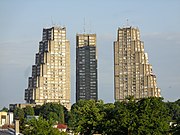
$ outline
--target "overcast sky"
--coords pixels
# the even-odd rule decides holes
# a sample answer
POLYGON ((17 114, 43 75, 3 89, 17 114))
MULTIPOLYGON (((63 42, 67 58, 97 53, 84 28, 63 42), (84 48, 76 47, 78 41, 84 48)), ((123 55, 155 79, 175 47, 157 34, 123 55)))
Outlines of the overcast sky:
POLYGON ((127 18, 129 25, 140 28, 141 40, 144 41, 145 50, 148 54, 149 62, 153 67, 153 71, 156 75, 158 85, 161 89, 161 93, 165 100, 166 101, 174 101, 180 98, 180 0, 149 0, 148 2, 144 0, 67 0, 28 0, 30 1, 20 0, 13 1, 11 0, 1 0, 0 3, 0 109, 4 106, 8 107, 9 103, 24 103, 24 89, 26 89, 28 85, 28 78, 31 74, 32 69, 31 68, 35 61, 35 55, 38 51, 38 44, 42 37, 42 29, 45 27, 52 27, 53 24, 65 26, 67 30, 67 39, 70 40, 71 50, 71 102, 75 103, 75 39, 76 33, 83 33, 84 26, 87 33, 97 33, 98 65, 99 99, 102 99, 106 102, 114 102, 113 69, 113 41, 116 41, 118 27, 122 27, 127 25, 127 18))

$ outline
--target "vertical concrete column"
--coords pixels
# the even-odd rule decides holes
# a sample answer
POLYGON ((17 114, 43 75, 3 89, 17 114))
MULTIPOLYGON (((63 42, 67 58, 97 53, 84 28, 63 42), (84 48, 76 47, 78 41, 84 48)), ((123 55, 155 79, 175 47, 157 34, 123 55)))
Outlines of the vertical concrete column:
POLYGON ((19 120, 15 120, 15 135, 18 135, 19 133, 19 120))

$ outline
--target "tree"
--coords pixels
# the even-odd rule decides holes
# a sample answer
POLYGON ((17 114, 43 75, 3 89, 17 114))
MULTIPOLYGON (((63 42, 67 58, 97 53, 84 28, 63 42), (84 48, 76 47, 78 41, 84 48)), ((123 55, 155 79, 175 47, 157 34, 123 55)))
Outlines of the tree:
MULTIPOLYGON (((125 135, 166 135, 170 133, 169 126, 170 119, 170 115, 166 105, 162 100, 164 99, 155 97, 144 98, 140 100, 136 100, 132 97, 128 97, 124 102, 115 102, 114 104, 110 103, 105 105, 102 101, 98 102, 91 100, 80 100, 72 106, 71 111, 69 114, 69 126, 74 130, 79 133, 84 134, 91 134, 98 133, 102 134, 125 135)), ((179 134, 179 126, 176 127, 178 128, 174 128, 173 133, 177 133, 175 135, 179 134)))
POLYGON ((168 102, 166 103, 169 113, 171 117, 171 122, 173 123, 171 127, 171 131, 173 135, 177 135, 180 134, 180 99, 174 102, 168 102))
POLYGON ((14 119, 16 119, 20 120, 20 131, 22 131, 24 129, 25 123, 24 113, 23 109, 16 107, 14 110, 14 119))
POLYGON ((41 106, 40 105, 36 105, 34 108, 33 106, 34 110, 35 115, 40 115, 41 106))
POLYGON ((179 98, 177 101, 174 102, 180 106, 180 100, 179 98))
POLYGON ((128 98, 126 102, 115 102, 115 110, 114 115, 115 119, 114 117, 116 123, 115 123, 114 127, 115 127, 113 134, 117 134, 128 135, 136 134, 135 130, 138 117, 137 116, 137 105, 134 99, 131 97, 132 98, 128 98))
POLYGON ((64 122, 67 123, 68 123, 69 119, 69 112, 66 107, 63 106, 64 114, 64 122))
POLYGON ((103 116, 101 112, 99 107, 101 106, 101 102, 97 102, 94 100, 79 100, 77 103, 72 106, 71 113, 71 117, 70 126, 77 132, 79 132, 83 134, 87 134, 90 135, 95 133, 99 133, 99 124, 102 120, 103 116))
POLYGON ((19 119, 21 123, 24 119, 24 113, 23 109, 16 107, 14 110, 14 117, 15 119, 19 119))
POLYGON ((165 104, 162 100, 163 100, 163 98, 151 97, 147 98, 145 98, 136 103, 138 104, 138 106, 137 117, 138 115, 136 130, 136 134, 139 135, 145 135, 143 134, 150 135, 163 135, 168 134, 169 130, 169 126, 170 118, 168 113, 167 108, 165 104))
POLYGON ((68 133, 64 132, 60 132, 60 135, 68 135, 68 133))
POLYGON ((176 102, 167 102, 166 105, 168 109, 169 113, 171 117, 172 122, 173 121, 177 121, 177 120, 180 116, 180 105, 176 102))
POLYGON ((25 118, 27 115, 32 115, 30 116, 34 115, 34 109, 30 106, 26 106, 24 109, 25 118))
POLYGON ((57 113, 53 112, 51 112, 47 115, 47 119, 50 120, 50 118, 53 122, 54 123, 58 122, 59 117, 58 117, 57 113))
POLYGON ((22 133, 26 135, 61 135, 61 134, 58 130, 58 129, 52 127, 52 122, 51 120, 49 121, 46 120, 41 117, 38 118, 40 119, 35 119, 35 118, 30 120, 27 122, 27 126, 23 129, 22 133))
POLYGON ((8 108, 4 107, 0 110, 2 112, 8 112, 8 108))
POLYGON ((53 119, 53 120, 58 122, 60 123, 64 123, 64 108, 61 104, 55 103, 47 103, 43 105, 42 105, 40 109, 40 115, 47 120, 53 119))
POLYGON ((103 117, 99 124, 99 129, 98 129, 100 133, 105 134, 110 134, 115 133, 117 122, 115 119, 115 105, 112 103, 106 103, 108 104, 103 104, 101 108, 100 109, 101 113, 103 117))
POLYGON ((180 117, 179 117, 176 122, 175 125, 174 127, 173 125, 172 134, 175 135, 180 135, 180 117))

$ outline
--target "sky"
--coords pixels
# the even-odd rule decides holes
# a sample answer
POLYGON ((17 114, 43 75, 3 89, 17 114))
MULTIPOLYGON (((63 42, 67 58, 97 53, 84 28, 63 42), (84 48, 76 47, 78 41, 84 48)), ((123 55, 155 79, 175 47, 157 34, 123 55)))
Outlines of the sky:
POLYGON ((28 77, 31 76, 32 66, 35 62, 35 55, 38 51, 39 42, 42 38, 42 29, 46 27, 51 27, 55 25, 65 26, 67 31, 67 39, 70 40, 71 52, 71 102, 75 103, 75 42, 77 33, 82 33, 85 28, 86 33, 97 33, 98 65, 98 85, 99 99, 101 99, 105 102, 114 102, 113 61, 113 43, 117 37, 117 31, 118 27, 131 26, 140 28, 141 40, 144 42, 145 50, 148 54, 150 64, 152 64, 154 74, 156 74, 158 87, 161 89, 161 94, 164 98, 165 101, 174 101, 180 98, 180 0, 153 0, 149 1, 141 0, 64 0, 33 0, 29 1, 19 0, 14 1, 8 0, 1 0, 0 3, 0 109, 12 103, 25 103, 24 98, 24 91, 28 85, 28 77))

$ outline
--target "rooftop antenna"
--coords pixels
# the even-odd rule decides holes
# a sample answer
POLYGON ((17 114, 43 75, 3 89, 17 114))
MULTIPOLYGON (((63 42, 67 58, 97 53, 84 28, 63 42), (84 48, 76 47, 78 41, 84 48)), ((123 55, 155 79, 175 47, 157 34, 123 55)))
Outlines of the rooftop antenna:
POLYGON ((92 28, 91 20, 90 22, 89 31, 91 34, 91 28, 92 30, 91 26, 92 28))
POLYGON ((130 20, 126 19, 126 23, 128 24, 125 25, 129 26, 129 21, 130 20))
POLYGON ((84 18, 84 22, 83 31, 85 35, 85 24, 86 26, 85 21, 85 16, 84 18))
POLYGON ((53 19, 51 15, 51 24, 54 25, 53 19))

